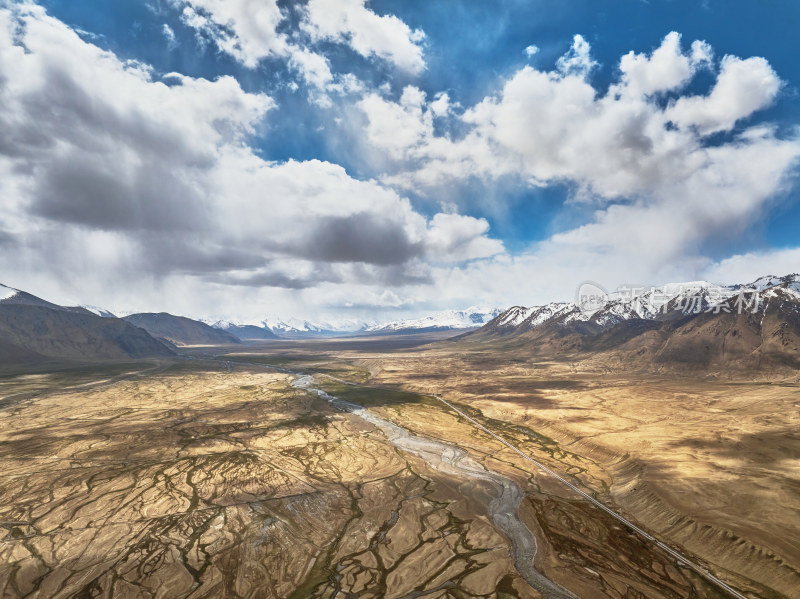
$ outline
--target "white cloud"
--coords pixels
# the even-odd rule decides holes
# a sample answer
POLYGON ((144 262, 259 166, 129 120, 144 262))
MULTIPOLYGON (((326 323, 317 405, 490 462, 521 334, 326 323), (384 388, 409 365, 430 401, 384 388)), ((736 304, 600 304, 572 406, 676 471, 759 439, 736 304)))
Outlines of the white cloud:
POLYGON ((745 283, 754 281, 758 277, 771 274, 778 276, 800 272, 800 248, 769 250, 758 252, 751 252, 735 255, 711 264, 705 269, 703 277, 706 280, 725 283, 730 282, 740 282, 745 283))
POLYGON ((525 52, 526 56, 531 57, 538 53, 540 50, 539 46, 534 45, 530 45, 525 48, 524 52, 525 52))
POLYGON ((503 253, 504 249, 501 242, 486 237, 489 231, 489 223, 484 219, 478 219, 473 217, 454 214, 439 213, 434 216, 430 224, 426 242, 429 258, 434 261, 441 262, 462 262, 466 259, 484 258, 503 253))
POLYGON ((419 30, 412 31, 402 20, 392 15, 380 16, 366 8, 366 0, 309 0, 306 11, 306 19, 303 25, 315 40, 328 40, 348 44, 355 52, 365 57, 377 57, 390 61, 399 68, 414 73, 422 72, 425 65, 421 43, 425 34, 419 30))
POLYGON ((222 52, 226 52, 250 68, 254 68, 261 59, 271 56, 285 56, 288 51, 288 42, 285 35, 277 31, 278 25, 284 18, 276 0, 171 0, 173 4, 182 9, 182 18, 184 23, 212 39, 222 52))
MULTIPOLYGON (((95 303, 120 302, 123 294, 112 289, 136 287, 138 307, 147 301, 194 314, 224 297, 232 303, 243 294, 266 299, 268 291, 246 291, 250 287, 276 290, 274 297, 294 306, 289 295, 311 287, 354 287, 367 298, 385 288, 428 283, 431 262, 462 262, 503 252, 501 243, 489 239, 486 221, 452 214, 424 217, 407 200, 378 182, 353 180, 339 165, 318 161, 271 163, 259 158, 246 144, 274 103, 267 95, 246 93, 232 77, 211 81, 172 74, 159 81, 145 65, 125 62, 85 41, 38 6, 24 4, 0 13, 0 90, 0 175, 0 208, 5 216, 0 227, 0 271, 13 283, 55 281, 74 295, 96 293, 95 303), (160 281, 196 298, 171 297, 158 291, 160 281)), ((424 97, 409 91, 408 106, 424 102, 424 97)))
POLYGON ((434 99, 430 104, 430 109, 434 117, 445 117, 449 116, 453 108, 449 95, 445 92, 441 92, 436 95, 434 99))
POLYGON ((574 35, 573 44, 568 52, 559 58, 556 65, 559 71, 565 75, 575 75, 585 77, 597 64, 591 57, 589 43, 580 35, 574 35))
POLYGON ((610 285, 632 279, 653 281, 695 276, 712 262, 705 254, 707 244, 746 232, 785 189, 800 157, 800 141, 797 137, 781 138, 767 125, 749 126, 712 145, 703 140, 710 131, 732 131, 735 124, 773 102, 780 88, 780 80, 764 59, 725 57, 717 71, 711 62, 712 49, 703 42, 694 42, 688 52, 681 51, 679 34, 671 33, 651 55, 629 53, 620 60, 620 80, 602 95, 586 79, 593 64, 586 41, 578 37, 556 72, 546 72, 527 66, 510 76, 496 96, 489 96, 457 117, 468 130, 457 138, 436 134, 432 126, 433 103, 405 100, 420 95, 406 92, 398 103, 373 93, 359 105, 367 120, 367 140, 390 160, 383 181, 435 196, 450 185, 478 175, 490 183, 502 177, 515 177, 534 185, 569 184, 575 191, 571 209, 588 211, 585 224, 552 236, 530 252, 510 260, 480 261, 450 275, 453 288, 468 284, 468 278, 459 279, 458 272, 468 273, 476 288, 495 279, 501 289, 510 289, 515 279, 524 279, 524 269, 536 269, 538 284, 554 292, 567 273, 592 278, 606 276, 610 285), (662 94, 679 94, 705 68, 717 77, 708 96, 665 99, 662 94), (403 132, 390 137, 394 128, 403 132))
POLYGON ((647 96, 680 88, 686 85, 700 68, 709 67, 713 54, 711 48, 705 42, 695 41, 692 45, 691 54, 684 54, 680 46, 680 34, 671 31, 664 39, 661 45, 650 55, 631 52, 622 57, 620 61, 620 70, 622 74, 622 84, 614 90, 634 96, 647 96))
POLYGON ((275 0, 171 0, 172 4, 181 10, 183 23, 197 31, 201 43, 213 42, 221 52, 228 54, 248 68, 255 69, 263 59, 277 59, 285 61, 289 67, 299 74, 312 91, 311 100, 327 107, 332 103, 324 92, 347 90, 348 82, 344 77, 338 82, 331 71, 328 59, 304 46, 292 43, 286 33, 279 31, 280 25, 285 22, 285 16, 275 0))
POLYGON ((756 57, 743 60, 733 56, 725 56, 716 83, 708 96, 702 97, 681 97, 667 112, 667 117, 682 127, 693 126, 703 135, 731 130, 738 121, 772 104, 781 86, 781 82, 777 75, 764 58, 756 57))
MULTIPOLYGON (((431 138, 433 131, 433 112, 425 109, 425 93, 412 86, 406 86, 398 102, 388 102, 376 93, 372 92, 366 95, 357 105, 368 117, 367 135, 370 141, 377 147, 387 152, 392 158, 399 159, 409 157, 420 143, 431 138)), ((441 109, 441 102, 437 107, 441 109)))
MULTIPOLYGON (((180 10, 184 24, 196 30, 202 43, 212 41, 221 52, 228 54, 248 68, 255 68, 263 59, 283 59, 313 88, 323 91, 347 91, 352 85, 343 77, 335 77, 325 56, 312 50, 300 40, 294 39, 280 29, 288 19, 275 0, 169 0, 180 10)), ((389 61, 400 68, 418 74, 424 67, 421 44, 424 37, 422 31, 412 31, 403 21, 392 15, 380 16, 365 7, 365 0, 311 0, 303 10, 302 30, 315 42, 325 40, 346 44, 363 57, 377 57, 389 61)), ((311 99, 330 106, 330 99, 316 93, 311 99)))
POLYGON ((296 69, 303 77, 307 84, 314 88, 325 90, 330 87, 334 79, 329 62, 326 58, 320 55, 303 48, 295 47, 291 47, 290 52, 290 65, 296 69))
POLYGON ((176 36, 173 30, 169 25, 165 23, 162 28, 162 32, 164 36, 167 41, 168 48, 171 50, 177 48, 178 44, 176 36))

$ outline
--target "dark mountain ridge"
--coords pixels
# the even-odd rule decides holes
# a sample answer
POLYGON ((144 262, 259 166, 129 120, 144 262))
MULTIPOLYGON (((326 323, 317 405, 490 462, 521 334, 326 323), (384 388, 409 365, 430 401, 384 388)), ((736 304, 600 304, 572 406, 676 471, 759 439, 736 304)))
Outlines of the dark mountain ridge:
POLYGON ((241 343, 240 339, 229 332, 218 329, 199 321, 162 312, 163 313, 142 313, 125 316, 124 320, 145 330, 156 338, 165 339, 176 345, 220 345, 241 343))
POLYGON ((49 359, 94 360, 163 357, 174 355, 173 351, 141 329, 121 319, 100 317, 86 309, 59 306, 28 293, 0 285, 0 334, 0 363, 11 364, 45 361, 49 359))

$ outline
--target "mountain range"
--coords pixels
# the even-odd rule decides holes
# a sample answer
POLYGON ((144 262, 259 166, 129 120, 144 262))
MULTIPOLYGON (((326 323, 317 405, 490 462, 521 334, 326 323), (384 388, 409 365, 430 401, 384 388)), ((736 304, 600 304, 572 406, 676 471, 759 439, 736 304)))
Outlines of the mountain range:
POLYGON ((177 346, 188 345, 220 345, 241 343, 240 339, 229 332, 210 326, 205 323, 191 319, 162 312, 163 313, 142 313, 127 315, 123 319, 143 329, 156 338, 166 341, 177 346))
POLYGON ((441 331, 474 329, 488 322, 503 311, 496 308, 471 307, 464 310, 450 310, 438 312, 421 318, 399 320, 383 323, 354 320, 344 320, 329 322, 313 322, 308 320, 292 318, 284 320, 276 319, 266 319, 257 323, 249 323, 227 320, 203 319, 205 323, 234 335, 243 340, 258 340, 280 338, 297 339, 311 337, 325 337, 361 334, 377 335, 406 334, 441 331))
POLYGON ((6 364, 54 359, 116 359, 172 356, 178 346, 236 344, 246 341, 352 334, 367 335, 390 335, 451 330, 458 334, 447 342, 505 350, 520 350, 529 354, 590 360, 606 368, 757 368, 800 368, 800 274, 762 277, 750 283, 721 286, 704 281, 672 284, 646 289, 621 289, 609 294, 592 285, 576 302, 555 302, 530 307, 515 306, 503 311, 489 308, 445 311, 422 318, 367 325, 354 322, 320 325, 305 321, 262 321, 259 325, 216 320, 213 324, 165 313, 140 313, 118 318, 106 310, 90 306, 61 306, 16 289, 0 285, 0 363, 6 364))
POLYGON ((721 286, 703 281, 671 285, 634 292, 609 294, 605 301, 597 302, 595 297, 589 306, 579 303, 560 302, 531 307, 515 306, 503 312, 483 327, 455 338, 455 342, 508 348, 523 348, 530 353, 592 360, 610 368, 739 368, 748 369, 800 367, 800 274, 779 277, 767 276, 747 284, 721 286))
POLYGON ((450 310, 441 312, 421 318, 394 321, 378 325, 365 327, 364 332, 373 334, 410 333, 418 333, 476 328, 488 323, 500 315, 502 310, 495 308, 471 307, 464 310, 450 310))
POLYGON ((57 305, 20 290, 0 285, 0 365, 60 360, 93 360, 163 357, 174 355, 172 350, 140 328, 122 319, 100 316, 81 306, 69 307, 57 305))

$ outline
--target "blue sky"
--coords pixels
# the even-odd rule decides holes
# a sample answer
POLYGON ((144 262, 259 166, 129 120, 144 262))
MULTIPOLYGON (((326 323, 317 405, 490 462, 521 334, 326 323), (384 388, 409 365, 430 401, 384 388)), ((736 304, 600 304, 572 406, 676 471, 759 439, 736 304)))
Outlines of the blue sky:
MULTIPOLYGON (((800 267, 797 234, 800 217, 800 190, 796 183, 800 113, 800 65, 797 61, 800 6, 795 2, 637 0, 544 2, 314 0, 310 3, 264 1, 262 16, 250 18, 243 0, 220 4, 214 0, 41 1, 38 13, 20 1, 0 4, 32 39, 19 41, 50 80, 37 83, 54 90, 66 79, 95 117, 106 112, 141 119, 143 132, 161 126, 159 81, 188 91, 186 80, 164 78, 167 73, 214 83, 213 96, 230 80, 238 87, 195 119, 209 119, 208 150, 201 158, 176 156, 163 193, 136 186, 150 176, 141 164, 158 164, 165 144, 183 145, 186 137, 134 141, 118 119, 80 121, 82 128, 52 134, 77 153, 62 165, 62 155, 14 151, 13 171, 29 170, 80 197, 51 199, 42 183, 9 185, 4 194, 22 190, 23 199, 8 207, 7 242, 37 274, 14 273, 24 285, 55 295, 135 309, 159 302, 176 311, 204 316, 224 302, 238 306, 223 313, 251 320, 260 314, 293 311, 310 318, 371 318, 479 303, 501 305, 567 298, 579 279, 593 278, 610 287, 629 282, 656 283, 666 278, 737 278, 800 267), (237 205, 255 216, 240 225, 152 226, 157 214, 206 213, 218 223, 237 205), (140 104, 105 87, 132 60, 148 73, 140 104), (89 127, 108 134, 107 167, 88 166, 87 153, 76 141, 89 127), (109 51, 117 66, 102 61, 80 73, 57 50, 74 54, 79 43, 109 51), (88 274, 55 266, 52 254, 73 247, 88 274), (121 272, 140 282, 141 298, 117 289, 121 272), (46 29, 78 32, 79 41, 47 35, 46 29), (153 247, 176 257, 153 266, 153 247), (639 160, 627 144, 636 144, 653 159, 639 160), (621 71, 620 60, 631 51, 639 56, 621 71), (351 204, 345 188, 365 194, 351 204), (294 186, 290 176, 299 176, 309 189, 294 186), (224 134, 217 129, 220 121, 234 123, 224 134), (33 22, 42 30, 37 51, 33 22), (262 236, 250 225, 263 218, 262 236), (574 122, 589 122, 585 134, 574 122)), ((22 96, 16 100, 33 121, 38 115, 22 96)), ((175 92, 195 110, 200 100, 175 92)))

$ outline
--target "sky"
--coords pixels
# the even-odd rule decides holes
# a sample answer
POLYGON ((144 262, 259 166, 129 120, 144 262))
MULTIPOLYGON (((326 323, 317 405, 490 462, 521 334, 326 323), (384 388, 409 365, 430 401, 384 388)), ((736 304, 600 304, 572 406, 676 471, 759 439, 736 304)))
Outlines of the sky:
POLYGON ((117 312, 154 311, 255 322, 269 316, 331 322, 391 320, 475 305, 502 307, 572 300, 580 283, 591 280, 607 288, 692 280, 732 283, 800 271, 800 41, 800 5, 794 0, 620 0, 510 1, 454 0, 280 0, 43 0, 36 2, 0 1, 0 282, 61 303, 93 304, 117 312))

